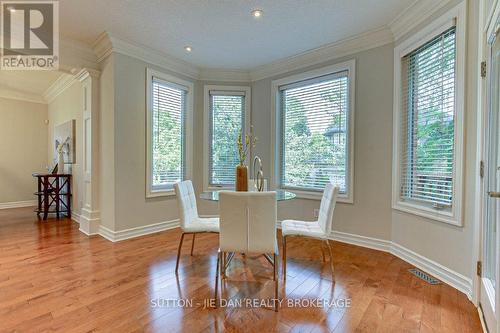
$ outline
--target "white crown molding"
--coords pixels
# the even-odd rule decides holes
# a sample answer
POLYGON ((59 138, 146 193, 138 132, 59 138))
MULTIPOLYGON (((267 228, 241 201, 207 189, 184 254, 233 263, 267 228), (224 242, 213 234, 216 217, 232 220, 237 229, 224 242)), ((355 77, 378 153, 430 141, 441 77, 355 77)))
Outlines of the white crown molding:
POLYGON ((27 92, 23 91, 0 86, 0 98, 3 98, 23 101, 28 102, 43 104, 47 104, 46 100, 41 96, 37 94, 27 92))
POLYGON ((391 43, 405 35, 412 29, 452 1, 453 0, 417 0, 386 26, 376 29, 330 44, 248 70, 234 70, 207 68, 201 68, 185 61, 143 45, 122 39, 109 32, 104 32, 96 39, 91 48, 81 43, 72 41, 66 39, 61 41, 61 63, 64 64, 62 69, 68 72, 74 68, 85 68, 98 69, 101 62, 114 52, 132 57, 193 79, 206 81, 249 82, 256 81, 343 57, 391 43))
POLYGON ((145 46, 121 39, 107 32, 103 32, 93 44, 93 49, 97 57, 98 62, 100 62, 114 52, 129 56, 174 72, 195 79, 199 79, 199 68, 189 63, 145 46))
POLYGON ((231 82, 244 82, 246 83, 251 81, 250 75, 250 71, 240 70, 217 69, 215 68, 200 68, 199 75, 198 79, 204 81, 208 81, 231 82))
POLYGON ((100 63, 108 57, 113 51, 113 46, 108 32, 102 32, 97 38, 92 45, 92 47, 93 51, 97 58, 97 61, 100 63))
POLYGON ((3 209, 20 208, 25 207, 29 207, 36 206, 37 203, 36 200, 28 200, 26 201, 8 202, 0 203, 0 210, 3 209))
POLYGON ((76 80, 82 82, 89 77, 94 78, 99 78, 101 72, 98 70, 91 69, 87 68, 82 68, 81 70, 77 71, 73 71, 73 74, 76 80))
POLYGON ((47 89, 43 94, 43 98, 45 99, 46 103, 50 103, 54 101, 57 96, 58 96, 67 89, 73 85, 77 81, 73 75, 63 74, 52 84, 47 89))
POLYGON ((129 56, 194 79, 206 81, 233 82, 250 82, 259 80, 342 57, 390 43, 394 41, 392 33, 386 26, 368 32, 290 57, 279 60, 250 70, 201 68, 148 47, 123 40, 107 32, 102 33, 97 39, 92 46, 98 62, 101 62, 114 52, 129 56))
POLYGON ((350 38, 346 39, 290 57, 286 58, 264 65, 258 67, 250 71, 251 80, 255 81, 285 73, 346 56, 359 52, 381 46, 393 42, 393 36, 390 30, 386 27, 377 29, 366 32, 350 38))
POLYGON ((71 73, 75 68, 79 69, 80 68, 99 69, 99 64, 96 55, 91 47, 86 44, 73 40, 65 38, 60 39, 60 70, 67 73, 71 73))
POLYGON ((388 25, 393 34, 396 41, 402 37, 442 8, 453 0, 417 0, 402 12, 388 25))

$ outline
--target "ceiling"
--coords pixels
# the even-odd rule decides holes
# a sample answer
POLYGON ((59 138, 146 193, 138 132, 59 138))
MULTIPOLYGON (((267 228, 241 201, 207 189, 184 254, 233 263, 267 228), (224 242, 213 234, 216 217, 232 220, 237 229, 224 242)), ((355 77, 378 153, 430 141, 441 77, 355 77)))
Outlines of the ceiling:
POLYGON ((416 0, 147 0, 66 0, 60 2, 60 33, 62 37, 77 40, 91 45, 102 32, 107 31, 116 36, 151 48, 186 61, 199 67, 249 70, 268 63, 345 39, 370 30, 380 28, 388 24, 400 13, 416 0), (256 19, 251 15, 251 11, 258 8, 264 11, 262 18, 256 19), (192 53, 187 53, 183 48, 188 45, 192 47, 192 53))

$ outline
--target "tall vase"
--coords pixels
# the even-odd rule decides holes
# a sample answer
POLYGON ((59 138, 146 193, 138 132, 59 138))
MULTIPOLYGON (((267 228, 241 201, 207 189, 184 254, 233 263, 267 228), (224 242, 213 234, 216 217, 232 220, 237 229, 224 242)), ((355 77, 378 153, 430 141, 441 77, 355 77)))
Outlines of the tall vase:
POLYGON ((236 169, 236 191, 248 191, 248 170, 247 166, 243 165, 238 165, 236 169))
POLYGON ((64 162, 64 154, 62 151, 58 153, 58 172, 59 174, 63 174, 65 173, 64 162))

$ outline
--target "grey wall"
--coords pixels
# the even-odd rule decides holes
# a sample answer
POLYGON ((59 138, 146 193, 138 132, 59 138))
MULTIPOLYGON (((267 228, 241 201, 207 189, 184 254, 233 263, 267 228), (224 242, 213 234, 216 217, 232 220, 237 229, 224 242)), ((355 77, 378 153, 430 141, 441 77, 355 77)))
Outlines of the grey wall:
POLYGON ((100 201, 99 205, 101 214, 101 224, 105 227, 115 231, 115 188, 116 184, 115 173, 115 141, 114 132, 115 127, 114 123, 115 115, 114 102, 115 98, 114 85, 114 55, 111 55, 102 65, 100 79, 100 102, 99 125, 99 132, 100 148, 99 153, 100 197, 100 201))
POLYGON ((148 67, 178 76, 183 79, 196 82, 188 78, 178 75, 131 57, 115 53, 114 58, 114 109, 115 189, 115 230, 121 230, 178 219, 177 205, 175 196, 151 198, 145 198, 146 166, 146 69, 148 67))
MULTIPOLYGON (((474 226, 479 221, 475 221, 475 214, 474 199, 476 194, 475 188, 478 172, 476 163, 477 89, 479 62, 477 53, 478 19, 479 1, 468 1, 467 16, 466 90, 465 115, 465 154, 464 201, 463 227, 458 227, 397 211, 392 211, 392 237, 393 241, 415 252, 433 260, 449 268, 470 278, 474 276, 472 271, 474 226)), ((421 25, 409 33, 410 35, 461 1, 457 1, 451 3, 421 25)))
POLYGON ((50 166, 57 157, 54 146, 54 133, 55 127, 63 123, 71 120, 75 120, 75 144, 76 148, 75 163, 71 165, 72 171, 72 209, 76 214, 80 214, 83 202, 84 190, 83 169, 82 167, 83 159, 83 96, 81 82, 75 81, 48 104, 48 116, 49 122, 47 147, 48 145, 48 159, 50 166))
POLYGON ((48 117, 47 105, 43 104, 12 99, 0 98, 0 203, 7 203, 23 201, 31 201, 36 199, 33 194, 36 190, 36 180, 32 177, 32 173, 39 172, 46 172, 47 160, 47 149, 48 127, 44 122, 48 117))
MULTIPOLYGON (((354 152, 354 204, 339 203, 334 214, 334 231, 393 241, 432 260, 471 278, 474 213, 473 203, 475 178, 475 120, 477 64, 476 43, 477 3, 469 1, 468 32, 466 133, 465 222, 462 228, 391 210, 392 173, 393 53, 395 44, 390 44, 306 68, 251 83, 252 93, 251 118, 255 133, 259 140, 253 152, 263 158, 265 175, 269 178, 271 155, 270 143, 275 131, 271 127, 271 82, 276 79, 352 59, 356 59, 356 78, 354 152)), ((102 173, 104 179, 111 179, 104 200, 110 200, 115 207, 107 210, 103 208, 102 223, 116 231, 177 219, 178 215, 175 197, 145 199, 145 160, 146 152, 145 129, 146 87, 145 80, 146 66, 168 73, 170 72, 131 57, 114 53, 109 64, 112 69, 104 70, 101 84, 102 102, 105 114, 101 115, 102 131, 107 133, 101 154, 104 159, 109 153, 114 161, 106 164, 107 173, 102 173)), ((181 75, 181 78, 194 82, 194 136, 193 181, 198 192, 203 188, 203 146, 206 142, 203 133, 203 85, 208 84, 225 84, 220 82, 208 82, 192 80, 181 75)), ((320 204, 319 200, 298 199, 279 204, 279 219, 291 218, 313 220, 313 212, 320 204)), ((217 204, 198 200, 199 210, 202 215, 217 214, 217 204)), ((246 85, 228 81, 227 85, 246 85)))
MULTIPOLYGON (((334 214, 334 230, 388 240, 391 236, 391 181, 392 138, 393 53, 393 44, 383 46, 298 71, 291 72, 252 83, 252 123, 259 140, 254 152, 262 158, 264 163, 264 172, 267 177, 271 174, 270 162, 273 158, 270 143, 275 130, 271 128, 271 82, 276 79, 313 69, 318 68, 352 59, 356 59, 355 98, 354 178, 354 204, 339 203, 334 214)), ((292 201, 279 203, 279 220, 290 218, 297 219, 314 220, 314 209, 319 208, 320 200, 297 199, 292 201)))

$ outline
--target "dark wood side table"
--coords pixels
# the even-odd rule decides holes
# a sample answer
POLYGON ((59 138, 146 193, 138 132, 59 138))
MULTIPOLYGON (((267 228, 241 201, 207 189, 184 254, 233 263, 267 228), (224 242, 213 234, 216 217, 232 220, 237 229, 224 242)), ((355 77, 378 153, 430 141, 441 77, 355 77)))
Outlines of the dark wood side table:
POLYGON ((47 219, 48 214, 56 214, 58 219, 62 213, 71 219, 71 174, 33 174, 33 177, 37 178, 37 192, 33 193, 37 196, 38 205, 35 211, 39 217, 43 213, 43 220, 47 219))

